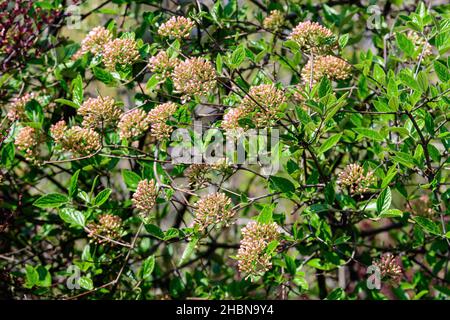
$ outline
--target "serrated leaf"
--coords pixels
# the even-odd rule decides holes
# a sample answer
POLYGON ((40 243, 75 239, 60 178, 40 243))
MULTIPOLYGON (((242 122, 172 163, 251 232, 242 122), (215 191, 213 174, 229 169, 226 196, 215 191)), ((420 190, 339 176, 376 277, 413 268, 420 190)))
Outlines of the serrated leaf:
POLYGON ((78 178, 81 170, 79 168, 72 176, 70 180, 68 191, 69 197, 74 197, 74 195, 76 195, 78 183, 78 178))
POLYGON ((436 73, 440 81, 445 82, 449 81, 450 79, 450 74, 447 67, 445 65, 438 61, 435 61, 433 65, 436 73))
POLYGON ((35 206, 41 208, 54 208, 59 207, 64 204, 68 202, 68 197, 62 194, 56 193, 52 193, 50 194, 44 195, 37 199, 33 204, 35 206))
POLYGON ((98 207, 100 206, 107 201, 112 191, 111 189, 107 188, 98 193, 96 197, 94 198, 93 205, 98 207))
POLYGON ((91 290, 95 287, 93 287, 93 283, 92 279, 89 278, 85 276, 79 278, 78 283, 80 286, 81 287, 87 290, 91 290))
POLYGON ((132 171, 128 170, 123 170, 122 172, 122 176, 126 185, 131 191, 135 191, 137 187, 138 184, 142 179, 139 175, 132 171))
POLYGON ((265 204, 263 208, 258 216, 257 221, 262 224, 267 224, 272 222, 273 220, 273 211, 275 207, 275 205, 273 204, 265 204))
POLYGON ((415 49, 413 42, 405 35, 402 33, 397 33, 396 37, 397 43, 400 49, 404 52, 409 56, 413 56, 415 49))
POLYGON ((354 128, 353 130, 359 134, 367 138, 369 138, 378 141, 383 141, 384 139, 379 132, 376 131, 371 129, 365 128, 354 128))
POLYGON ((385 177, 383 178, 381 186, 382 189, 386 188, 392 180, 397 174, 397 169, 396 165, 393 165, 388 171, 385 177))
POLYGON ((392 198, 391 191, 389 187, 387 187, 381 192, 377 199, 376 206, 377 204, 377 210, 378 214, 380 214, 388 210, 391 204, 392 198))
POLYGON ((72 208, 64 208, 60 210, 59 215, 62 220, 71 225, 77 227, 84 227, 85 225, 85 217, 82 212, 79 211, 72 208))
POLYGON ((198 236, 191 239, 191 240, 187 245, 185 249, 179 262, 178 266, 181 266, 187 262, 194 252, 196 247, 199 240, 198 236))
POLYGON ((152 255, 147 258, 144 261, 139 272, 141 279, 145 280, 149 278, 152 273, 154 269, 155 263, 155 257, 156 256, 152 255))
POLYGON ((378 218, 386 218, 401 217, 403 216, 403 212, 401 210, 395 209, 388 209, 388 210, 381 212, 378 216, 378 218))
POLYGON ((295 191, 295 187, 293 183, 289 180, 283 177, 271 176, 269 179, 269 186, 273 191, 277 192, 290 193, 294 193, 295 191))
POLYGON ((78 109, 80 106, 72 101, 66 99, 60 98, 59 99, 55 99, 55 102, 66 105, 72 107, 76 109, 78 109))
POLYGON ((326 140, 324 142, 320 147, 318 151, 320 155, 321 154, 325 152, 335 146, 339 141, 343 134, 341 133, 337 134, 336 134, 330 137, 326 140))
POLYGON ((78 74, 76 78, 72 81, 72 96, 73 102, 79 106, 81 106, 81 105, 83 101, 83 85, 82 78, 80 74, 78 74))
POLYGON ((441 235, 441 231, 438 225, 429 219, 421 216, 417 216, 412 219, 421 227, 421 228, 429 233, 436 235, 441 235))
POLYGON ((104 83, 108 85, 114 84, 115 83, 115 79, 114 78, 110 72, 104 69, 97 67, 93 67, 93 73, 96 78, 97 79, 104 83))

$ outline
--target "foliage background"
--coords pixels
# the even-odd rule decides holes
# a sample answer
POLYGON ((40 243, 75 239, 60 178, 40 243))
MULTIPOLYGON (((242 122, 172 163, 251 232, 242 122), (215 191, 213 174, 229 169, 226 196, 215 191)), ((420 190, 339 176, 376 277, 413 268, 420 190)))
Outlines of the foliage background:
MULTIPOLYGON (((73 4, 81 10, 81 24, 75 29, 67 25, 74 16, 66 16, 70 2, 45 0, 31 2, 45 12, 60 12, 54 21, 44 21, 35 31, 36 39, 11 59, 6 53, 6 45, 2 38, 0 89, 2 112, 0 194, 0 296, 5 299, 174 299, 194 297, 210 299, 448 299, 449 289, 448 148, 450 37, 449 5, 439 1, 250 1, 78 1, 73 4), (274 82, 287 93, 288 101, 285 116, 274 125, 285 131, 280 143, 283 169, 270 179, 259 175, 257 166, 236 166, 223 176, 212 176, 207 186, 196 188, 188 184, 185 171, 190 165, 162 165, 152 160, 156 149, 159 160, 168 160, 167 143, 157 143, 145 135, 132 145, 139 149, 104 147, 101 153, 79 159, 54 155, 54 144, 48 134, 50 126, 61 119, 81 123, 73 103, 102 94, 123 102, 125 110, 138 106, 148 110, 163 102, 172 101, 181 105, 173 126, 190 128, 190 121, 201 118, 205 126, 217 126, 226 108, 236 105, 251 85, 274 82), (335 82, 322 79, 304 101, 294 99, 307 56, 286 39, 290 32, 300 21, 316 21, 332 30, 340 47, 334 52, 352 64, 351 79, 335 82), (183 105, 169 78, 159 85, 145 64, 152 55, 171 46, 183 56, 203 56, 213 63, 220 79, 217 89, 206 98, 196 97, 183 105), (140 44, 140 60, 124 73, 111 74, 89 56, 73 61, 82 39, 94 26, 108 26, 119 35, 131 31, 140 44), (254 280, 237 271, 236 255, 243 225, 255 217, 275 221, 284 231, 276 249, 271 252, 273 268, 254 280), (225 192, 239 208, 237 222, 222 230, 213 230, 193 246, 191 225, 192 209, 199 197, 211 191, 210 186, 225 192), (12 100, 27 93, 35 92, 42 97, 27 104, 27 123, 39 128, 47 137, 40 146, 38 163, 31 160, 13 144, 23 123, 9 121, 6 116, 12 100), (156 179, 171 187, 161 193, 151 221, 141 221, 130 201, 139 179, 156 179), (120 245, 91 243, 83 227, 104 212, 120 216, 125 226, 120 245), (368 290, 366 269, 388 251, 396 256, 403 272, 397 284, 383 279, 381 290, 368 290), (377 179, 369 191, 355 197, 336 183, 339 173, 351 162, 373 171, 377 179), (157 36, 158 27, 175 14, 193 18, 196 27, 188 40, 174 41, 157 36), (285 15, 283 27, 275 31, 262 27, 264 18, 275 8, 285 15), (428 56, 406 36, 412 29, 433 48, 428 56), (74 273, 73 265, 80 269, 80 289, 69 289, 66 282, 74 273), (60 194, 41 205, 35 201, 49 194, 60 194), (379 9, 380 16, 374 16, 373 6, 379 9)), ((109 145, 121 144, 115 132, 108 132, 109 145)))

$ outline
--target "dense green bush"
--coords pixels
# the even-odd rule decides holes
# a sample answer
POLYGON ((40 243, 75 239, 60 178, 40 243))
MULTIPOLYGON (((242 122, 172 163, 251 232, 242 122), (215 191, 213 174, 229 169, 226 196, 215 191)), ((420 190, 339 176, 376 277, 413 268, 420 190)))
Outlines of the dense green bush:
POLYGON ((7 299, 175 299, 195 297, 209 299, 445 299, 449 297, 450 228, 448 202, 450 67, 450 6, 445 1, 373 0, 362 1, 261 0, 199 1, 118 0, 94 1, 41 1, 1 0, 0 27, 1 158, 0 185, 0 296, 7 299))

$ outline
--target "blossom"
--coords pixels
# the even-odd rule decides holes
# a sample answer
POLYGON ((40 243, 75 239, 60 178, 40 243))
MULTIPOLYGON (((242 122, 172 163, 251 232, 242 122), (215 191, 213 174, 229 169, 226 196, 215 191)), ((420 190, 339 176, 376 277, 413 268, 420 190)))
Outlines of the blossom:
POLYGON ((118 65, 123 66, 127 66, 132 64, 138 60, 139 56, 139 52, 137 48, 137 42, 133 39, 126 38, 122 39, 116 39, 109 42, 105 44, 103 54, 103 61, 105 65, 109 70, 114 71, 117 64, 118 65))
POLYGON ((422 57, 427 57, 433 54, 433 48, 430 44, 424 37, 419 35, 417 32, 410 30, 407 34, 407 38, 409 38, 413 43, 415 47, 415 50, 419 50, 419 52, 424 56, 422 57))
POLYGON ((127 139, 134 138, 142 134, 150 128, 150 122, 147 114, 144 110, 140 109, 135 109, 130 111, 123 114, 122 115, 118 124, 119 131, 119 135, 121 139, 127 139))
POLYGON ((239 272, 248 273, 248 276, 255 276, 262 275, 271 268, 271 255, 266 252, 267 247, 270 242, 275 240, 279 237, 279 233, 277 224, 273 222, 268 224, 264 224, 254 221, 250 221, 242 230, 242 235, 243 237, 240 242, 240 246, 237 255, 239 272))
POLYGON ((151 125, 151 129, 150 134, 157 139, 160 140, 170 137, 172 131, 172 127, 165 122, 176 112, 178 107, 175 103, 171 102, 167 102, 157 106, 148 113, 148 118, 151 125))
POLYGON ((313 67, 311 64, 311 60, 309 60, 302 70, 302 77, 303 83, 308 84, 311 82, 311 66, 312 68, 312 85, 319 81, 325 76, 331 80, 343 80, 348 79, 351 75, 351 65, 344 60, 334 56, 328 56, 319 56, 314 59, 313 67))
POLYGON ((104 128, 117 122, 122 112, 121 108, 116 104, 113 98, 107 96, 105 97, 91 98, 87 99, 77 111, 83 118, 83 126, 93 127, 104 128))
POLYGON ((291 33, 288 38, 298 44, 301 50, 310 51, 317 54, 321 53, 325 53, 331 50, 335 47, 335 38, 331 30, 315 22, 306 21, 300 23, 295 27, 291 33))
POLYGON ((397 283, 401 280, 402 272, 402 270, 397 260, 392 254, 388 253, 384 255, 383 255, 380 260, 376 261, 373 265, 379 268, 382 279, 386 279, 392 282, 397 283))
POLYGON ((120 239, 123 231, 122 226, 122 219, 116 215, 108 214, 103 214, 99 216, 98 223, 91 223, 87 226, 88 232, 88 237, 92 238, 96 242, 100 244, 107 242, 111 240, 116 240, 120 239))
POLYGON ((90 52, 95 55, 101 54, 103 51, 106 44, 112 40, 112 35, 110 31, 101 26, 98 26, 91 30, 86 37, 82 40, 81 44, 81 48, 79 52, 76 56, 77 57, 88 52, 90 52))
POLYGON ((99 150, 102 147, 100 135, 91 128, 83 128, 78 126, 74 126, 68 129, 66 124, 63 120, 51 126, 50 131, 53 138, 56 144, 60 146, 63 150, 72 152, 76 154, 84 155, 88 155, 93 153, 99 150))
POLYGON ((188 38, 190 33, 194 26, 194 22, 190 19, 182 16, 174 16, 160 26, 158 30, 158 34, 165 37, 171 37, 179 39, 184 38, 188 38))
POLYGON ((276 30, 282 27, 284 23, 284 16, 282 12, 278 10, 272 10, 268 16, 264 19, 263 23, 263 27, 270 30, 276 30))
POLYGON ((369 186, 375 182, 375 178, 372 171, 365 173, 363 168, 358 164, 348 164, 345 168, 339 175, 338 184, 348 187, 350 189, 350 193, 355 194, 363 193, 367 191, 369 186))
POLYGON ((225 114, 222 121, 221 126, 228 134, 233 135, 239 135, 243 133, 245 129, 241 127, 239 123, 239 120, 244 118, 249 115, 249 112, 243 107, 237 107, 235 108, 229 108, 227 112, 225 114))
POLYGON ((206 95, 215 88, 216 82, 216 77, 215 70, 210 62, 202 58, 194 57, 179 63, 174 69, 172 74, 174 85, 176 92, 183 93, 183 99, 188 100, 191 95, 206 95))
POLYGON ((32 160, 37 156, 38 152, 37 148, 38 148, 40 141, 38 130, 32 127, 28 126, 21 128, 17 135, 15 139, 15 144, 18 150, 24 151, 27 159, 32 160))
POLYGON ((231 219, 235 216, 235 211, 231 207, 231 199, 222 193, 214 193, 201 197, 200 199, 196 204, 194 223, 194 227, 198 229, 199 232, 205 232, 209 227, 214 226, 229 226, 231 223, 231 219))
POLYGON ((37 98, 37 94, 33 92, 31 92, 19 97, 14 98, 12 102, 9 105, 9 110, 7 114, 8 119, 11 121, 22 120, 26 117, 26 113, 25 112, 27 103, 37 98))
POLYGON ((141 215, 145 217, 149 215, 152 209, 155 205, 158 194, 158 190, 156 184, 154 180, 148 180, 146 179, 139 182, 135 193, 133 194, 132 201, 133 204, 140 213, 141 215))
POLYGON ((149 59, 149 67, 151 71, 158 74, 158 78, 161 79, 165 78, 170 77, 171 74, 176 65, 179 63, 179 59, 175 57, 173 58, 172 58, 168 55, 166 51, 161 51, 156 55, 154 56, 149 59))

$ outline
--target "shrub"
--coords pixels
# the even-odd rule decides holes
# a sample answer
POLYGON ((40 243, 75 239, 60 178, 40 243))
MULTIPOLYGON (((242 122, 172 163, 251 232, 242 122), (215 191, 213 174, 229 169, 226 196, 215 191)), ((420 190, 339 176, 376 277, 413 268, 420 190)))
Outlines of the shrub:
POLYGON ((60 1, 36 1, 2 0, 0 18, 1 99, 0 244, 1 295, 6 298, 155 299, 205 298, 210 299, 387 299, 448 299, 450 241, 448 171, 450 83, 450 6, 443 1, 418 2, 389 0, 366 6, 362 1, 222 1, 172 2, 120 0, 101 4, 89 1, 63 6, 60 1))

